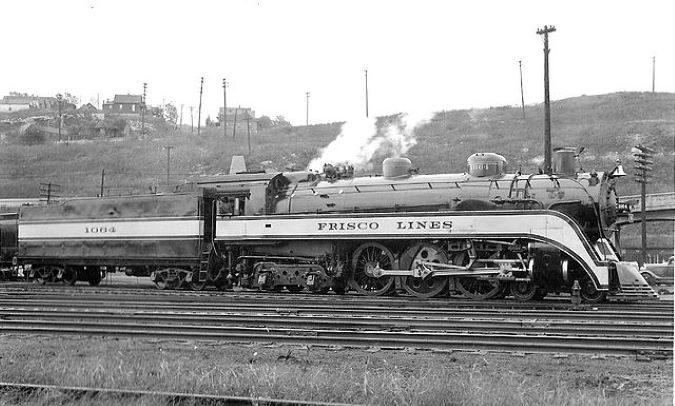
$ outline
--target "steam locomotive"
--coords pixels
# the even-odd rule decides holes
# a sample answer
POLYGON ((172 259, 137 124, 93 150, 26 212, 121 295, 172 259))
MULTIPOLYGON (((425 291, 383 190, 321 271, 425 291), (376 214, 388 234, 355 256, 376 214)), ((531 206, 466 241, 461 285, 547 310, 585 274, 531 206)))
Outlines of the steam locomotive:
POLYGON ((383 176, 354 177, 349 167, 326 166, 322 174, 307 171, 278 173, 247 173, 209 177, 185 187, 181 193, 111 198, 80 198, 49 205, 22 208, 17 221, 18 235, 15 262, 31 267, 37 281, 63 280, 70 284, 82 279, 97 285, 106 272, 123 270, 131 275, 150 276, 160 290, 187 286, 200 290, 211 284, 222 290, 235 286, 268 291, 303 291, 344 293, 351 289, 365 295, 385 295, 395 291, 426 298, 458 292, 471 299, 487 299, 510 295, 521 301, 539 298, 551 293, 578 291, 583 300, 594 303, 604 300, 608 294, 642 298, 656 296, 632 263, 622 262, 611 240, 617 215, 616 173, 575 173, 573 151, 563 148, 554 155, 554 175, 506 173, 506 159, 495 153, 478 153, 468 157, 466 173, 425 175, 415 174, 407 158, 388 158, 383 163, 383 176))

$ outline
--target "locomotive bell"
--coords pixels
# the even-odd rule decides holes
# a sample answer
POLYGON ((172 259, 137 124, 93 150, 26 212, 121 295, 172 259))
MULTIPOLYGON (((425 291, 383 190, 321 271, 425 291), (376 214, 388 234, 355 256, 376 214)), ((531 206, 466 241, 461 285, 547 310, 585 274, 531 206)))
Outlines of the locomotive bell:
POLYGON ((391 158, 386 158, 383 162, 383 177, 389 179, 409 177, 411 172, 411 161, 407 158, 393 157, 391 158))
POLYGON ((467 171, 471 176, 480 177, 487 177, 500 176, 504 174, 506 170, 506 159, 501 155, 493 153, 476 153, 467 158, 467 171))
POLYGON ((561 175, 576 175, 575 162, 576 149, 573 147, 562 147, 553 149, 553 160, 552 164, 553 168, 553 173, 561 175))

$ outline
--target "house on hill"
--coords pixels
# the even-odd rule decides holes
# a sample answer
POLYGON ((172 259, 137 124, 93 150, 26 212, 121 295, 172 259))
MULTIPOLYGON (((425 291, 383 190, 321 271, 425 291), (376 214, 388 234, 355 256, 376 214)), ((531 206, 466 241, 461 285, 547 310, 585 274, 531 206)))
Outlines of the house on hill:
POLYGON ((88 115, 94 114, 98 112, 98 109, 91 103, 87 103, 78 108, 77 112, 82 113, 88 115))
POLYGON ((236 132, 246 135, 249 127, 251 134, 257 133, 258 129, 258 120, 255 116, 255 111, 247 107, 227 107, 227 114, 223 116, 223 108, 219 108, 218 121, 217 126, 223 126, 224 118, 228 129, 232 130, 236 123, 236 132))
POLYGON ((142 95, 130 95, 132 94, 121 95, 117 94, 112 101, 108 100, 103 103, 102 107, 102 111, 106 117, 113 116, 126 119, 136 120, 140 120, 141 116, 141 110, 143 105, 142 95))
POLYGON ((46 110, 58 110, 58 100, 54 97, 43 97, 13 92, 10 92, 10 95, 3 97, 0 101, 0 112, 10 112, 33 109, 46 110))

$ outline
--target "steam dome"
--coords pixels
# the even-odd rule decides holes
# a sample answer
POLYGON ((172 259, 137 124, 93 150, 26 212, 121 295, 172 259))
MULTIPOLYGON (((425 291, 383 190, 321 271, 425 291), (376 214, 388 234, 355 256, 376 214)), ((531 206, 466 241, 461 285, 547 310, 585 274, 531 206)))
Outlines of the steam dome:
POLYGON ((408 158, 392 157, 393 158, 388 158, 383 161, 383 176, 388 179, 395 178, 399 178, 406 177, 410 176, 411 162, 408 158))
POLYGON ((480 177, 486 177, 499 176, 504 174, 506 170, 506 159, 501 155, 493 153, 476 153, 467 158, 467 171, 471 176, 480 177))

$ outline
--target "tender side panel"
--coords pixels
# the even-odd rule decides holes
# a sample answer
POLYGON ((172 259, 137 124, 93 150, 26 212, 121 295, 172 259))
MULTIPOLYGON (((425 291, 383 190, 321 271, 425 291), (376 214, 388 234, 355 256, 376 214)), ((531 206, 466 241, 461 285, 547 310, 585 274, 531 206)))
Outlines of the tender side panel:
POLYGON ((488 211, 486 212, 420 213, 404 213, 400 215, 382 214, 318 215, 302 215, 251 217, 233 217, 219 219, 216 228, 216 239, 220 241, 229 241, 234 242, 246 240, 340 239, 412 239, 443 238, 525 238, 545 242, 557 247, 576 260, 586 269, 600 289, 607 289, 609 285, 609 276, 607 263, 601 260, 576 224, 568 217, 563 214, 551 211, 529 211, 525 213, 502 211, 488 211))
POLYGON ((198 262, 200 254, 200 237, 203 232, 198 197, 193 195, 153 195, 118 198, 92 199, 73 199, 57 205, 23 208, 21 214, 18 233, 19 245, 19 255, 24 261, 41 262, 59 262, 131 265, 138 264, 170 264, 198 262))
POLYGON ((141 261, 163 262, 173 260, 193 260, 199 256, 199 245, 202 223, 198 217, 182 218, 123 219, 108 220, 46 221, 22 222, 19 226, 19 252, 21 257, 35 259, 86 259, 104 263, 111 260, 119 260, 128 264, 141 261))

